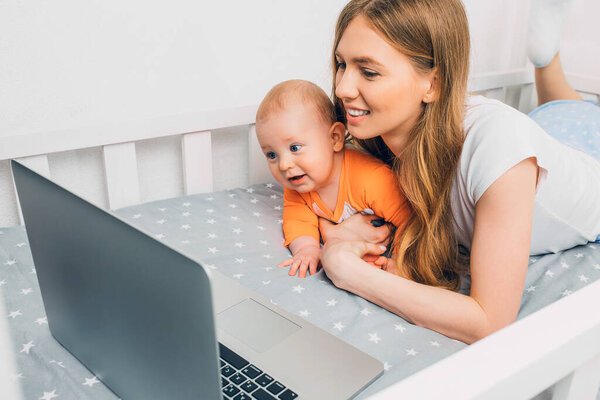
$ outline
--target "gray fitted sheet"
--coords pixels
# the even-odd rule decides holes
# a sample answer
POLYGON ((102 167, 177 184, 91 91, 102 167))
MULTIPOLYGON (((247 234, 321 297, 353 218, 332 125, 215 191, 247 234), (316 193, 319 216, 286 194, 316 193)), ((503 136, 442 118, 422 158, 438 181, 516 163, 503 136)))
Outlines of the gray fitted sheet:
MULTIPOLYGON (((266 296, 285 309, 302 317, 380 360, 385 364, 385 373, 358 397, 363 398, 467 346, 430 330, 416 326, 363 299, 334 287, 322 271, 305 279, 287 276, 287 269, 275 266, 290 255, 283 245, 281 226, 283 200, 281 187, 272 185, 256 185, 251 187, 164 200, 121 209, 115 213, 202 263, 206 268, 215 269, 266 296)), ((0 293, 5 303, 14 352, 18 371, 12 378, 20 383, 26 399, 53 398, 54 394, 60 399, 112 399, 117 398, 50 335, 24 227, 0 228, 0 293)), ((523 317, 591 283, 600 277, 600 244, 590 244, 558 253, 531 258, 519 318, 523 317)), ((464 289, 468 290, 468 278, 464 289)))

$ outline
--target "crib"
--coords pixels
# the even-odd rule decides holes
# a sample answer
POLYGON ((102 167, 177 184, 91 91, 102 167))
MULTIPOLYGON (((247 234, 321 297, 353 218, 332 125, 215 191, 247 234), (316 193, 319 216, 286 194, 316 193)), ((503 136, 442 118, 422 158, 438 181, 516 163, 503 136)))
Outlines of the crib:
MULTIPOLYGON (((253 126, 257 105, 246 107, 216 110, 101 126, 0 138, 0 227, 23 224, 9 169, 9 160, 15 159, 44 175, 51 177, 77 193, 77 182, 62 180, 54 176, 51 168, 52 160, 87 149, 95 149, 101 156, 98 165, 100 171, 84 169, 79 172, 102 177, 102 194, 96 194, 96 203, 111 210, 125 208, 162 197, 174 197, 206 193, 229 188, 227 174, 241 173, 225 168, 214 168, 216 154, 223 150, 214 145, 229 146, 229 142, 219 142, 220 135, 233 133, 240 149, 246 149, 248 162, 242 177, 233 179, 238 187, 273 182, 256 140, 253 126), (170 174, 182 187, 167 194, 154 194, 140 190, 141 163, 135 145, 166 142, 173 151, 170 174)), ((580 399, 597 399, 600 380, 600 279, 573 293, 540 309, 482 340, 451 354, 446 357, 375 393, 369 393, 370 399, 508 399, 551 398, 555 400, 580 399)), ((525 112, 533 108, 536 102, 533 86, 533 71, 525 69, 472 76, 469 90, 499 99, 525 112)), ((0 298, 0 355, 5 366, 13 365, 18 352, 16 345, 10 344, 8 313, 0 298)), ((587 98, 600 98, 600 80, 569 74, 570 83, 587 98)), ((16 386, 3 367, 0 371, 0 387, 16 386)), ((595 264, 596 270, 600 275, 600 265, 595 264)), ((600 252, 600 244, 594 251, 600 252)))

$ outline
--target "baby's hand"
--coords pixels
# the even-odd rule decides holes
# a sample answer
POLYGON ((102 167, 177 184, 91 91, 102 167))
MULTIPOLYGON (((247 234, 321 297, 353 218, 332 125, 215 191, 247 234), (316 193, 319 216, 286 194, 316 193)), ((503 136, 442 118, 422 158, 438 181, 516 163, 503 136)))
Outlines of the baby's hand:
POLYGON ((302 248, 291 258, 277 265, 281 267, 291 266, 289 272, 289 276, 295 276, 299 270, 298 278, 306 278, 307 269, 311 275, 315 274, 319 264, 321 251, 318 247, 312 246, 307 246, 302 248))

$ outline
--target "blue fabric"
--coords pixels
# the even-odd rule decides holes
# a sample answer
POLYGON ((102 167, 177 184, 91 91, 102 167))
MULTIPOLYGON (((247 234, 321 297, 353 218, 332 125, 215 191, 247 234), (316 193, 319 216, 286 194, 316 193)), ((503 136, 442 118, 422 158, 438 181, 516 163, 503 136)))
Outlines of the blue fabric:
MULTIPOLYGON (((531 112, 529 116, 549 134, 563 143, 588 154, 600 160, 600 108, 593 101, 562 100, 558 100, 543 104, 531 112)), ((596 238, 595 243, 600 243, 600 233, 596 238)))

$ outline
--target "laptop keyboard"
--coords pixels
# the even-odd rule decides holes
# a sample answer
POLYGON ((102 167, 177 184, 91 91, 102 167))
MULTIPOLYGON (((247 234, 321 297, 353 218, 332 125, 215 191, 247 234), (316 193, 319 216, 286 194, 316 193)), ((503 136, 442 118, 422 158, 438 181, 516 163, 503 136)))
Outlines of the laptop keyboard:
POLYGON ((297 399, 298 395, 276 380, 271 376, 252 364, 219 342, 220 358, 220 367, 222 383, 222 391, 224 399, 243 400, 290 400, 297 399))

